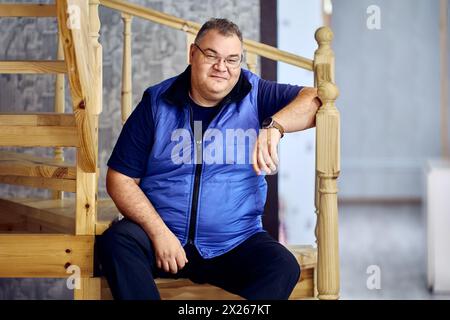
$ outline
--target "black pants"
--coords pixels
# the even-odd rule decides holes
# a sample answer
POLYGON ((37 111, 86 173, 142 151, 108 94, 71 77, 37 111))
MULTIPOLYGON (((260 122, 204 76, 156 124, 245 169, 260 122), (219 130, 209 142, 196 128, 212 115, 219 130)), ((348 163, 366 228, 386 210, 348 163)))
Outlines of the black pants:
POLYGON ((151 241, 143 229, 137 224, 126 218, 114 224, 101 236, 96 239, 96 253, 99 257, 102 272, 107 280, 114 298, 119 299, 151 300, 160 299, 159 293, 154 281, 156 277, 171 278, 187 278, 196 283, 207 283, 217 286, 230 292, 251 300, 266 299, 288 299, 300 276, 300 268, 294 256, 282 245, 269 236, 266 232, 257 233, 230 251, 220 256, 209 259, 203 259, 193 245, 184 246, 189 262, 176 274, 172 274, 156 267, 156 262, 151 241))

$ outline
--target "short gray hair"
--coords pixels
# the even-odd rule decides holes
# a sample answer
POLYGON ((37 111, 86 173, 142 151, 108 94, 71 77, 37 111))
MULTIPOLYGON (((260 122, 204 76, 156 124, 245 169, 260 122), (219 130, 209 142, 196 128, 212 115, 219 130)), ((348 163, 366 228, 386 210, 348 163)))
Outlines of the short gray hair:
POLYGON ((197 34, 194 43, 198 44, 199 42, 209 30, 217 30, 221 35, 225 36, 229 36, 236 35, 242 43, 243 41, 242 34, 238 26, 230 20, 222 18, 212 18, 204 23, 197 34))

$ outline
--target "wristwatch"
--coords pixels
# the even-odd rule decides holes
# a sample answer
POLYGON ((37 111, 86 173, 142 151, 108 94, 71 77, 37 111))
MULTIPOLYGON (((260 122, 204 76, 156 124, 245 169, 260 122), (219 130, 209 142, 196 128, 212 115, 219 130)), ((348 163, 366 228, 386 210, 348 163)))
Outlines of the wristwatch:
POLYGON ((274 128, 278 129, 281 135, 281 139, 284 135, 284 128, 277 122, 272 118, 274 117, 269 117, 262 121, 262 123, 261 128, 265 129, 274 128))

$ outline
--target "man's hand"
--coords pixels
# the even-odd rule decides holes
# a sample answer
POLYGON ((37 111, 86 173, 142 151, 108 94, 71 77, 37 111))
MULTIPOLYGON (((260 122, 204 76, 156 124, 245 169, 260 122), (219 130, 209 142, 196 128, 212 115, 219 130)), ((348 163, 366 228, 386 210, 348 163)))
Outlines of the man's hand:
POLYGON ((185 251, 177 237, 166 227, 159 233, 151 237, 155 253, 157 267, 171 273, 175 274, 184 267, 188 260, 185 251))
POLYGON ((281 134, 278 129, 274 128, 268 129, 260 129, 259 134, 254 147, 252 159, 254 171, 259 175, 261 174, 261 170, 268 174, 276 174, 278 170, 279 161, 277 148, 281 137, 281 134))

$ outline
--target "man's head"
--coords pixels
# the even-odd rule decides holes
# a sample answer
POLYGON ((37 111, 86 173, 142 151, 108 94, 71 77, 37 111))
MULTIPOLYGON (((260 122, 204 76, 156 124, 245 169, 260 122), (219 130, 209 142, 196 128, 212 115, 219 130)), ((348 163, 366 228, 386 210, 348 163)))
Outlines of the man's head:
POLYGON ((191 94, 196 101, 206 106, 211 106, 218 103, 230 92, 237 82, 239 78, 241 70, 240 66, 242 58, 243 45, 242 44, 242 35, 237 25, 226 19, 211 19, 202 26, 190 48, 191 80, 191 94))

